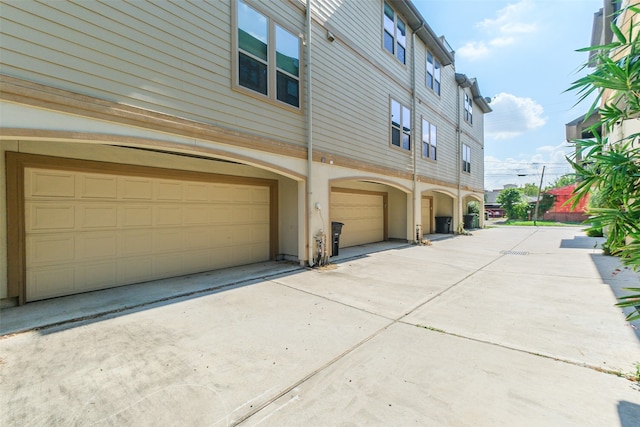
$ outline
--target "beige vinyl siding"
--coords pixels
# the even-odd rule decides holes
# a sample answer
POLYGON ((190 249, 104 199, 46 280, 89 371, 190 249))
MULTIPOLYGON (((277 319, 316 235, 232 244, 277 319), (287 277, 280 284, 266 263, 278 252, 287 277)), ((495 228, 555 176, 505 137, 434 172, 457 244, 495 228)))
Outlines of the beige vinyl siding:
POLYGON ((484 187, 484 151, 479 143, 475 140, 470 139, 467 137, 463 137, 462 142, 471 148, 471 173, 461 173, 461 184, 475 189, 482 190, 484 187))
POLYGON ((484 152, 482 143, 484 132, 484 115, 478 106, 474 101, 473 106, 473 123, 471 124, 461 119, 461 136, 462 142, 471 148, 471 174, 463 173, 461 179, 461 184, 472 188, 482 190, 484 187, 484 152))
POLYGON ((418 123, 417 136, 420 150, 418 154, 417 169, 418 174, 426 177, 457 184, 457 140, 455 131, 456 123, 456 93, 458 86, 455 80, 455 69, 451 66, 441 68, 441 92, 440 96, 426 86, 425 80, 426 76, 426 47, 420 41, 416 47, 416 91, 418 99, 423 102, 417 104, 418 123), (421 117, 437 126, 437 160, 433 161, 428 159, 422 158, 421 153, 422 134, 421 117))
MULTIPOLYGON (((314 52, 314 146, 321 150, 349 157, 356 160, 369 162, 407 172, 411 172, 412 160, 410 152, 398 149, 390 145, 390 101, 391 97, 408 107, 412 105, 409 93, 405 87, 393 81, 342 43, 331 43, 327 42, 318 44, 314 52)), ((323 34, 314 34, 314 37, 324 37, 323 34)))
MULTIPOLYGON (((382 28, 383 0, 376 0, 356 1, 349 0, 329 2, 316 10, 328 27, 337 29, 341 35, 347 39, 341 41, 367 54, 374 62, 384 67, 398 79, 409 84, 411 77, 411 31, 407 24, 406 66, 399 62, 394 56, 384 49, 382 28)), ((408 20, 400 15, 406 24, 408 20)))
MULTIPOLYGON (((3 3, 0 29, 3 42, 3 73, 76 92, 190 119, 232 128, 302 145, 305 139, 303 114, 231 90, 231 2, 218 0, 192 2, 105 2, 91 1, 75 3, 67 2, 19 2, 3 3)), ((286 2, 268 2, 268 7, 278 8, 278 18, 283 24, 303 32, 304 14, 295 6, 286 2)))

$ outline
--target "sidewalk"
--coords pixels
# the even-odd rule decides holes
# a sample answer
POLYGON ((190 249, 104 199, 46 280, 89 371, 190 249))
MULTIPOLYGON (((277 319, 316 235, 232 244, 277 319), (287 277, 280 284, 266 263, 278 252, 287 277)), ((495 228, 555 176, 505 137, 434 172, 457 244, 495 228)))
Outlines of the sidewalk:
MULTIPOLYGON (((640 388, 623 375, 633 375, 640 358, 640 325, 627 323, 613 296, 623 287, 640 287, 639 275, 620 267, 617 259, 603 256, 593 245, 602 239, 587 238, 578 227, 498 227, 434 242, 431 246, 390 245, 343 250, 332 266, 312 270, 275 264, 258 267, 252 280, 225 278, 223 273, 190 279, 199 283, 196 291, 156 299, 162 291, 148 286, 140 295, 153 291, 157 302, 112 310, 105 314, 0 338, 0 425, 199 425, 324 426, 342 425, 533 426, 640 426, 640 388)), ((44 315, 29 305, 12 309, 13 323, 44 315)), ((48 316, 55 316, 56 306, 72 300, 48 301, 48 316)), ((91 295, 98 306, 103 293, 91 295)), ((0 312, 3 330, 7 311, 0 312)))

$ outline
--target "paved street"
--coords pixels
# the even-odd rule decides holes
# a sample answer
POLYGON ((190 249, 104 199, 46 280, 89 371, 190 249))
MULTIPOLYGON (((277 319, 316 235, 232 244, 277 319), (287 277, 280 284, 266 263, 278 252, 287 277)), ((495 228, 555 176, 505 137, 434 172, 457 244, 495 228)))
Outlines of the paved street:
POLYGON ((611 426, 634 427, 640 426, 640 386, 624 377, 634 375, 640 358, 640 325, 628 323, 615 303, 621 287, 640 286, 640 276, 620 266, 618 259, 604 256, 594 246, 603 240, 586 237, 579 227, 497 227, 436 241, 430 247, 387 243, 343 250, 333 266, 311 270, 284 263, 271 263, 34 303, 0 311, 3 336, 0 340, 0 426, 124 425, 129 426, 406 426, 611 426))

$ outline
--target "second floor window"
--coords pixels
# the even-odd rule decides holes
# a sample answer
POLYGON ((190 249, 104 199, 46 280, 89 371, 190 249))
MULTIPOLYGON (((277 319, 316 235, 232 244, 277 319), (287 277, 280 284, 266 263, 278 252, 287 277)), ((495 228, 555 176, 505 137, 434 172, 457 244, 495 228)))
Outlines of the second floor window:
POLYGON ((473 105, 471 97, 467 94, 465 92, 464 105, 464 119, 471 124, 473 123, 473 105))
POLYGON ((422 150, 422 156, 429 159, 433 160, 437 160, 437 130, 436 126, 428 121, 423 119, 422 122, 422 135, 423 139, 422 150))
POLYGON ((462 168, 463 172, 471 173, 471 149, 468 145, 464 144, 462 146, 462 168))
POLYGON ((296 36, 247 5, 242 0, 238 0, 237 7, 237 80, 238 85, 275 100, 283 102, 294 107, 300 107, 300 70, 299 66, 300 50, 300 41, 296 36), (269 58, 275 58, 275 62, 269 58))
POLYGON ((396 56, 398 60, 404 64, 406 63, 406 24, 395 12, 391 6, 386 2, 384 2, 383 26, 384 47, 392 54, 396 56))
POLYGON ((434 57, 430 52, 427 52, 426 67, 426 85, 431 89, 438 95, 440 95, 441 77, 441 65, 434 57))
POLYGON ((411 110, 393 99, 391 101, 391 145, 410 151, 411 149, 411 110))

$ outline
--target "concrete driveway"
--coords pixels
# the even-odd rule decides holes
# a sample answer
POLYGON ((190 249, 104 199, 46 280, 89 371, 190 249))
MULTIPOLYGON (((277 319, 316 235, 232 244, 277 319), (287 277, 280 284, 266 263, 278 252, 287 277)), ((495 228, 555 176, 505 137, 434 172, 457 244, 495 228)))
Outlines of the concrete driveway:
POLYGON ((579 227, 539 228, 499 227, 435 242, 432 246, 380 245, 344 250, 334 266, 309 271, 290 264, 266 264, 47 301, 1 311, 3 336, 0 340, 0 425, 19 426, 125 425, 130 426, 374 426, 640 426, 640 387, 624 376, 634 377, 640 357, 640 325, 626 323, 614 296, 623 287, 640 287, 640 277, 593 247, 602 239, 586 238, 579 227))

